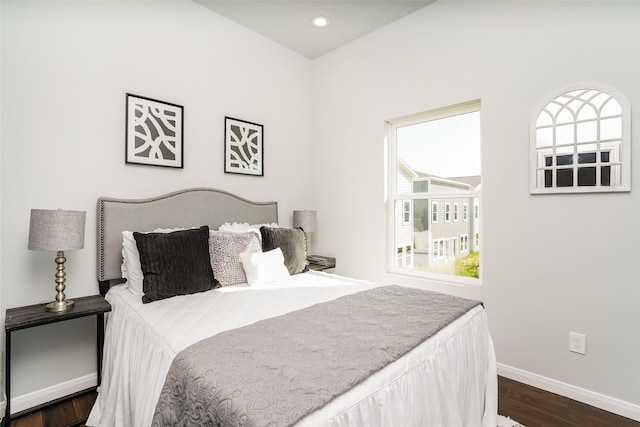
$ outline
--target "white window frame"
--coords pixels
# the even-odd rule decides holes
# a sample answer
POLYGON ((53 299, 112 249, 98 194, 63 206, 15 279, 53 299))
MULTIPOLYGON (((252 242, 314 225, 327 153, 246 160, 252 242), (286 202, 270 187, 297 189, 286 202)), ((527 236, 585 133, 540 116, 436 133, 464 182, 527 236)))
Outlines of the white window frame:
POLYGON ((458 203, 454 203, 453 214, 453 220, 454 222, 458 222, 458 207, 459 207, 458 203))
POLYGON ((615 192, 630 192, 630 179, 631 159, 630 155, 631 139, 631 127, 630 104, 625 96, 613 87, 599 83, 585 82, 564 87, 543 100, 533 112, 530 122, 530 194, 537 194, 615 192), (609 116, 597 110, 595 118, 581 119, 579 115, 581 109, 592 105, 578 96, 581 92, 590 90, 604 93, 611 96, 621 106, 621 114, 609 116), (604 139, 600 133, 600 121, 621 119, 621 138, 604 139), (578 173, 580 169, 594 167, 596 176, 596 186, 578 186, 578 173), (560 168, 572 172, 573 186, 556 186, 557 172, 560 168), (580 140, 579 126, 592 125, 596 128, 596 139, 587 141, 580 140), (577 154, 589 153, 592 146, 596 157, 595 163, 578 163, 577 154), (601 172, 606 165, 610 167, 611 180, 610 185, 600 185, 601 172), (550 145, 538 146, 538 133, 545 131, 551 138, 550 145), (572 163, 561 168, 557 163, 558 156, 573 156, 572 163), (555 120, 562 114, 568 113, 573 116, 573 121, 555 120), (545 173, 551 174, 552 182, 549 187, 545 186, 545 173), (609 160, 603 161, 599 153, 609 152, 609 160), (572 143, 563 142, 560 135, 565 133, 572 143), (544 125, 539 118, 544 114, 549 121, 544 125), (551 164, 547 166, 545 158, 551 158, 551 164), (572 97, 572 101, 565 100, 572 97))
POLYGON ((468 205, 469 204, 465 203, 463 205, 463 221, 468 221, 468 205))
MULTIPOLYGON (((452 284, 465 285, 476 287, 482 285, 482 278, 478 278, 441 274, 396 267, 397 252, 395 248, 391 248, 395 239, 395 229, 394 206, 398 201, 407 199, 414 200, 422 200, 426 198, 431 199, 429 217, 432 224, 438 220, 436 210, 436 221, 433 221, 433 203, 439 200, 457 198, 460 193, 429 193, 427 197, 426 193, 399 193, 397 185, 397 158, 395 136, 395 128, 424 122, 428 120, 436 120, 451 117, 457 115, 481 111, 480 99, 468 102, 424 112, 387 121, 387 135, 385 140, 387 171, 386 181, 387 189, 387 204, 388 208, 386 220, 387 228, 387 243, 388 263, 388 272, 390 273, 430 279, 452 284)), ((481 189, 468 193, 465 197, 481 198, 481 189)), ((430 248, 433 257, 434 246, 439 239, 431 239, 430 248)), ((480 269, 484 258, 480 257, 480 269)), ((457 249, 460 253, 460 243, 457 249)), ((481 227, 482 220, 478 226, 481 227)))
POLYGON ((445 207, 444 205, 445 210, 444 213, 445 219, 445 223, 449 223, 451 219, 451 206, 450 202, 445 202, 445 207))

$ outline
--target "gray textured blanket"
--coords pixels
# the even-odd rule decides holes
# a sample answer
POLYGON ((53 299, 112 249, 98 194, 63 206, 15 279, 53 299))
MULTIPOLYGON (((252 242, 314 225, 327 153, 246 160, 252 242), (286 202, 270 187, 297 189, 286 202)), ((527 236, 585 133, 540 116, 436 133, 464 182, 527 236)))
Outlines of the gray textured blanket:
POLYGON ((286 426, 291 425, 402 356, 480 302, 437 293, 396 286, 386 286, 353 294, 213 336, 186 348, 176 356, 169 371, 154 414, 153 426, 286 426))

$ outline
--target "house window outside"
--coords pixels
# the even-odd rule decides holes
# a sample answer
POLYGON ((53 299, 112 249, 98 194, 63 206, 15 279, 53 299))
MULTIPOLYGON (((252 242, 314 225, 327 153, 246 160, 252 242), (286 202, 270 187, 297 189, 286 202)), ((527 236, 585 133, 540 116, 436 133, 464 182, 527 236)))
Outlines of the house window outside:
POLYGON ((465 235, 460 235, 460 251, 463 252, 467 252, 469 251, 468 238, 468 234, 463 234, 465 235))
POLYGON ((560 193, 609 192, 630 191, 630 106, 625 97, 614 89, 595 84, 570 86, 537 109, 531 122, 531 179, 530 190, 532 194, 560 193))
POLYGON ((403 201, 403 225, 407 225, 411 223, 411 208, 412 204, 410 200, 407 200, 403 201))
POLYGON ((433 241, 433 249, 431 255, 431 260, 436 262, 440 261, 445 260, 449 257, 449 239, 438 239, 433 241))
POLYGON ((481 199, 480 138, 480 101, 467 103, 444 108, 389 121, 388 156, 390 160, 388 169, 389 197, 388 231, 390 243, 409 238, 412 246, 410 250, 401 253, 391 244, 389 248, 389 272, 478 286, 480 257, 479 236, 481 232, 481 217, 479 211, 481 199), (462 271, 460 265, 468 265, 470 261, 461 258, 472 257, 471 262, 477 264, 474 272, 462 271), (410 230, 408 231, 405 214, 411 212, 410 230), (474 206, 473 221, 469 221, 469 206, 474 206), (410 208, 405 206, 406 200, 412 204, 410 208), (443 205, 442 220, 439 209, 443 205), (470 243, 469 236, 475 236, 470 243), (397 215, 402 210, 403 216, 397 215))
POLYGON ((432 202, 432 223, 434 224, 438 223, 438 202, 436 201, 434 202, 432 202))

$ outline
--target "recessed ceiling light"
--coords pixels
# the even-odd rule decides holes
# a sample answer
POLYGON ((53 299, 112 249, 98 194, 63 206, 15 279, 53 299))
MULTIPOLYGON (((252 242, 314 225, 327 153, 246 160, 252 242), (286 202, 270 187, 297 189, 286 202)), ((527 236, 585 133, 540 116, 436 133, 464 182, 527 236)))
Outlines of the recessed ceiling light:
POLYGON ((319 28, 324 28, 328 26, 330 22, 329 18, 325 16, 321 15, 317 15, 319 16, 316 16, 311 19, 311 23, 314 27, 319 28))

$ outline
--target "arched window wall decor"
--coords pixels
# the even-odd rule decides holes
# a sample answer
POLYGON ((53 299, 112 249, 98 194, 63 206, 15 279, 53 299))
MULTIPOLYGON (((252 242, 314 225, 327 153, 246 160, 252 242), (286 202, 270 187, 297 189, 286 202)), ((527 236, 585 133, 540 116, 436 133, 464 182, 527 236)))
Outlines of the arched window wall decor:
POLYGON ((603 192, 630 191, 630 107, 626 98, 614 89, 603 85, 590 83, 568 87, 546 100, 534 113, 531 123, 531 175, 530 190, 532 194, 603 192))

